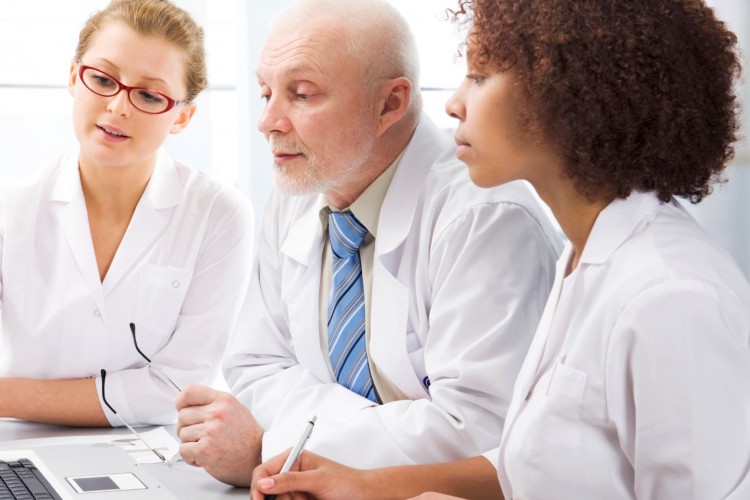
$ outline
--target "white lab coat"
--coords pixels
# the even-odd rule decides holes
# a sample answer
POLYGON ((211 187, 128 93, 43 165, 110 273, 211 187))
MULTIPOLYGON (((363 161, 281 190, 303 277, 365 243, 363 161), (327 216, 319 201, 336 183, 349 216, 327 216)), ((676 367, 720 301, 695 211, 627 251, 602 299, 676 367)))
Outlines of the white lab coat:
MULTIPOLYGON (((0 306, 2 318, 2 342, 0 346, 0 376, 45 379, 97 377, 102 367, 107 370, 106 388, 107 400, 128 423, 171 424, 175 419, 174 393, 146 367, 144 359, 136 352, 128 323, 135 322, 139 348, 179 386, 200 381, 217 367, 244 298, 250 273, 253 236, 251 206, 240 194, 175 161, 161 150, 153 173, 104 281, 100 282, 78 170, 77 155, 58 159, 31 181, 4 181, 0 187, 0 306)), ((121 423, 103 404, 104 411, 113 426, 121 423)))
POLYGON ((247 303, 229 349, 224 371, 231 388, 264 428, 263 451, 264 460, 290 447, 310 416, 318 416, 308 449, 359 468, 430 462, 470 456, 498 445, 513 383, 550 290, 559 240, 526 185, 518 183, 491 190, 479 189, 470 182, 465 166, 457 161, 447 139, 426 117, 422 119, 397 168, 382 206, 375 245, 372 292, 372 320, 369 355, 381 372, 410 399, 377 406, 334 382, 319 337, 319 291, 324 238, 318 211, 321 202, 317 195, 290 197, 274 192, 265 215, 257 264, 252 278, 247 303))
POLYGON ((634 193, 626 200, 615 200, 599 214, 575 271, 562 280, 571 254, 568 246, 559 262, 553 291, 518 379, 500 451, 499 477, 507 499, 747 499, 750 491, 750 286, 729 256, 712 241, 677 202, 663 204, 651 193, 634 193))

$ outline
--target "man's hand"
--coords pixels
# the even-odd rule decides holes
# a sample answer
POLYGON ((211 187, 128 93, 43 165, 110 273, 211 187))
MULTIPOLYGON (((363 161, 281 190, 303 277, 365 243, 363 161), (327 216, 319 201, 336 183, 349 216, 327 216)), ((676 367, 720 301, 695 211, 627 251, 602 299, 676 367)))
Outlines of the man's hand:
POLYGON ((280 500, 290 498, 295 500, 313 498, 317 500, 333 500, 358 498, 363 499, 380 497, 375 477, 372 472, 350 468, 304 450, 290 472, 278 474, 290 450, 283 453, 258 466, 253 472, 251 490, 251 500, 264 500, 265 494, 278 494, 280 500))
POLYGON ((232 395, 204 386, 192 385, 185 388, 177 398, 176 405, 178 410, 177 433, 181 441, 180 454, 186 463, 204 468, 210 475, 222 482, 237 486, 249 486, 254 468, 260 464, 263 429, 258 425, 251 412, 232 395))

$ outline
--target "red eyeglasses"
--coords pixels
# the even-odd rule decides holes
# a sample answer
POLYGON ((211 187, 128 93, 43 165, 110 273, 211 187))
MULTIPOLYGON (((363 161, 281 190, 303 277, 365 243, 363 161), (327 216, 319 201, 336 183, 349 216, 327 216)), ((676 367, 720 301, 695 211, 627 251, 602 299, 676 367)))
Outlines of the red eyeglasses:
POLYGON ((177 105, 186 104, 188 100, 175 100, 162 93, 142 87, 131 87, 123 84, 115 78, 105 72, 93 67, 80 64, 78 75, 85 87, 95 94, 105 97, 111 97, 123 90, 127 91, 129 101, 136 109, 149 114, 160 114, 168 111, 177 105))

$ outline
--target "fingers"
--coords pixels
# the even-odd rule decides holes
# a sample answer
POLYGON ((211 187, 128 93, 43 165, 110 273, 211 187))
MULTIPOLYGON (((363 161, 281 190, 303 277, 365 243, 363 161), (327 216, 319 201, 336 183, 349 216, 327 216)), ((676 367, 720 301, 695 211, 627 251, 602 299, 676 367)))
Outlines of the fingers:
POLYGON ((190 385, 181 392, 176 401, 176 406, 178 410, 177 427, 176 426, 177 434, 181 436, 183 428, 211 420, 218 414, 233 406, 233 403, 240 405, 233 396, 227 393, 213 389, 209 387, 198 385, 190 385))
POLYGON ((246 487, 250 485, 252 471, 260 462, 263 433, 263 429, 258 426, 250 411, 231 395, 220 391, 214 391, 214 400, 209 404, 202 406, 185 407, 180 411, 178 419, 178 435, 181 441, 180 452, 186 463, 202 467, 213 477, 228 484, 246 487))
POLYGON ((216 398, 216 394, 220 392, 212 388, 203 385, 191 384, 183 389, 177 397, 176 402, 176 407, 178 411, 191 406, 201 406, 209 404, 216 398))
POLYGON ((251 500, 264 500, 264 494, 268 488, 272 488, 274 484, 273 480, 263 482, 265 486, 263 490, 258 490, 257 483, 262 480, 265 480, 279 473, 291 449, 289 449, 284 452, 257 466, 253 472, 251 484, 251 500))
POLYGON ((285 498, 281 495, 288 494, 294 498, 298 497, 303 498, 306 496, 301 493, 309 492, 315 496, 315 492, 320 491, 319 480, 320 475, 313 472, 308 471, 304 472, 288 472, 272 476, 260 478, 255 485, 255 490, 250 490, 258 495, 250 497, 259 500, 263 500, 264 495, 272 494, 279 495, 279 498, 285 498))
POLYGON ((287 498, 286 493, 290 495, 288 498, 297 499, 308 498, 308 494, 313 497, 327 498, 332 486, 334 476, 321 472, 321 467, 326 467, 331 462, 305 450, 290 472, 280 473, 281 468, 291 450, 288 450, 258 466, 254 471, 251 487, 251 499, 256 500, 263 500, 265 494, 274 494, 279 495, 279 499, 287 498))
POLYGON ((180 429, 177 434, 179 438, 182 443, 196 442, 206 435, 205 426, 198 424, 192 425, 183 425, 180 429))
POLYGON ((201 467, 200 463, 198 462, 200 454, 197 452, 198 444, 196 443, 185 443, 180 445, 179 450, 180 455, 184 462, 192 466, 201 467))
MULTIPOLYGON (((193 428, 190 432, 196 433, 195 427, 205 422, 210 418, 206 407, 187 407, 179 411, 177 418, 177 422, 176 433, 184 443, 187 434, 186 433, 191 427, 193 428)), ((202 436, 198 435, 193 439, 186 439, 189 440, 195 440, 202 436)))

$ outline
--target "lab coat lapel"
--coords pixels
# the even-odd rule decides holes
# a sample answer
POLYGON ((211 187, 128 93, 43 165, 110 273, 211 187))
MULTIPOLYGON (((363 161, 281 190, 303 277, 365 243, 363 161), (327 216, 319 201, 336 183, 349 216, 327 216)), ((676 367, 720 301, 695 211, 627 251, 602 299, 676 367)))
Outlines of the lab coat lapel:
POLYGON ((184 189, 173 161, 167 154, 160 151, 157 160, 155 167, 148 185, 137 205, 133 216, 102 284, 105 297, 143 256, 167 227, 175 206, 185 200, 184 189))
POLYGON ((289 259, 287 263, 288 269, 281 275, 283 279, 281 293, 282 302, 287 305, 290 332, 298 361, 310 370, 313 375, 323 381, 334 382, 320 346, 319 321, 319 314, 321 267, 320 262, 322 258, 324 243, 319 215, 320 197, 313 199, 300 197, 295 200, 298 204, 306 200, 307 206, 299 208, 301 215, 295 220, 280 247, 282 254, 289 259))
POLYGON ((103 295, 93 245, 86 207, 81 186, 76 154, 62 167, 51 191, 50 198, 57 216, 58 222, 85 284, 89 288, 99 310, 103 316, 105 312, 103 295))
POLYGON ((514 396, 506 417, 505 432, 512 426, 520 406, 525 400, 537 378, 537 373, 540 367, 549 336, 553 318, 554 318, 561 292, 563 280, 572 249, 568 242, 557 263, 555 277, 550 295, 527 354, 514 386, 514 396))
POLYGON ((415 375, 406 348, 406 337, 408 326, 409 290, 399 279, 402 251, 413 225, 424 181, 433 164, 448 145, 440 130, 427 118, 423 116, 394 175, 381 209, 376 242, 373 278, 370 354, 380 371, 409 398, 417 399, 429 396, 422 383, 415 375))

